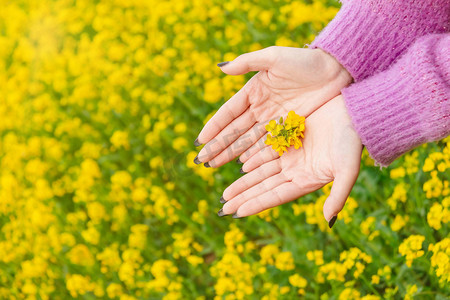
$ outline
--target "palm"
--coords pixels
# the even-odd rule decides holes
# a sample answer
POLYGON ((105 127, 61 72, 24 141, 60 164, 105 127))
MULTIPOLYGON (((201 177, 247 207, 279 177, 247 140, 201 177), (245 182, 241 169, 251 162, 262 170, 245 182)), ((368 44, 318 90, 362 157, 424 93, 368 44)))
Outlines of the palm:
POLYGON ((286 114, 292 110, 306 117, 330 99, 338 94, 341 88, 348 84, 350 80, 348 73, 339 68, 338 63, 331 58, 316 50, 283 47, 267 48, 264 53, 260 54, 263 66, 252 65, 252 62, 239 63, 239 58, 233 61, 233 65, 223 69, 229 74, 233 75, 242 74, 253 70, 262 69, 246 83, 244 87, 225 104, 221 108, 205 126, 199 136, 199 141, 206 144, 199 154, 200 161, 209 162, 210 166, 217 167, 222 165, 245 152, 263 136, 265 132, 264 125, 270 120, 286 114))
POLYGON ((318 107, 331 98, 336 95, 332 93, 327 94, 320 88, 324 86, 322 82, 312 83, 310 79, 303 78, 298 74, 287 75, 288 68, 284 66, 276 66, 278 67, 265 71, 260 71, 249 81, 244 90, 247 95, 249 105, 247 109, 257 122, 262 123, 285 114, 289 111, 305 111, 305 115, 310 113, 312 109, 318 107))
POLYGON ((338 205, 343 205, 358 174, 362 145, 356 133, 351 126, 351 122, 347 114, 343 100, 340 96, 327 103, 307 118, 305 135, 304 146, 298 150, 291 149, 281 157, 268 146, 261 148, 255 145, 253 155, 243 164, 243 169, 249 173, 240 178, 224 191, 223 198, 228 200, 222 209, 225 214, 237 213, 240 217, 256 214, 261 211, 293 200, 318 189, 335 179, 337 187, 333 193, 339 201, 338 205))

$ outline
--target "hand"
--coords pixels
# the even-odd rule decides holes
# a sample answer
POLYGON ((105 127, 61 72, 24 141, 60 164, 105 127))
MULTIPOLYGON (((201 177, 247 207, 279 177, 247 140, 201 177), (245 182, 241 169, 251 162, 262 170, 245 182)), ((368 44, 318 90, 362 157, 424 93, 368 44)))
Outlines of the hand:
POLYGON ((248 81, 243 88, 224 104, 205 126, 199 135, 196 144, 206 144, 200 152, 195 163, 208 162, 205 166, 218 167, 228 162, 243 153, 266 133, 264 126, 270 119, 276 119, 292 110, 305 117, 313 112, 329 100, 338 95, 341 89, 350 83, 352 79, 349 73, 330 55, 319 49, 307 49, 275 46, 242 55, 221 67, 222 71, 230 75, 238 75, 253 71, 260 71, 248 81))
POLYGON ((226 215, 235 213, 235 217, 243 217, 256 214, 266 209, 291 201, 320 188, 334 180, 331 192, 324 205, 323 211, 325 219, 329 221, 341 211, 359 173, 362 149, 362 143, 352 126, 351 121, 346 109, 343 97, 340 95, 325 104, 306 119, 305 137, 303 141, 303 147, 297 150, 292 147, 280 157, 270 146, 266 146, 255 153, 244 163, 243 170, 250 172, 238 179, 223 192, 223 201, 227 201, 218 215, 226 215))

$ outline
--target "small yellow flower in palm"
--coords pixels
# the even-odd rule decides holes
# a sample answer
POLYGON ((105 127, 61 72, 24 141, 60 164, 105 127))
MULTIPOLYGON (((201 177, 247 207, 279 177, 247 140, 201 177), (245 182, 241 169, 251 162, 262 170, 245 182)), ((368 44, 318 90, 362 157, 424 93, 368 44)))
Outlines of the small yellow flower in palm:
POLYGON ((303 125, 303 129, 301 130, 304 130, 304 127, 305 117, 297 115, 294 111, 290 111, 285 121, 285 129, 288 130, 296 128, 301 128, 302 124, 303 125))
POLYGON ((283 128, 283 126, 277 123, 275 120, 271 120, 265 127, 267 131, 271 132, 273 136, 277 136, 283 128))
POLYGON ((297 115, 294 111, 290 111, 283 124, 283 117, 280 117, 278 124, 275 120, 271 120, 265 127, 269 133, 265 142, 267 145, 271 145, 273 150, 277 151, 281 157, 284 152, 287 152, 289 147, 294 146, 295 149, 298 149, 303 146, 300 138, 304 138, 305 124, 305 117, 297 115))

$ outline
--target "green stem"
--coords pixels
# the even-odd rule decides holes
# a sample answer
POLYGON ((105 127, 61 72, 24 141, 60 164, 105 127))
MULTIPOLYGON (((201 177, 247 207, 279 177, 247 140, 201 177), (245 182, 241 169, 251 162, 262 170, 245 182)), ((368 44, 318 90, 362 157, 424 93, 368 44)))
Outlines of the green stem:
POLYGON ((373 284, 369 283, 368 279, 362 274, 360 276, 362 280, 369 289, 375 294, 381 298, 383 298, 378 292, 372 285, 373 284))

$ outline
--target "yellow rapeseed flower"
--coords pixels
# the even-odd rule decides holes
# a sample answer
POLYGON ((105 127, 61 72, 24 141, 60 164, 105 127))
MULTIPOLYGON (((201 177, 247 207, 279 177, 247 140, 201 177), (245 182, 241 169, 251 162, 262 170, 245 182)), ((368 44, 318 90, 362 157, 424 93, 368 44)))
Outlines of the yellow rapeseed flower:
POLYGON ((301 138, 304 138, 305 124, 305 117, 297 115, 294 111, 290 111, 283 124, 283 119, 281 116, 278 123, 274 120, 272 120, 264 127, 269 133, 267 136, 265 143, 268 145, 271 145, 273 150, 277 151, 280 156, 282 156, 284 152, 287 152, 287 148, 294 146, 295 149, 299 149, 302 145, 301 138))
POLYGON ((295 268, 294 261, 293 256, 292 258, 292 253, 288 251, 286 251, 276 254, 275 266, 280 270, 291 270, 295 268))
POLYGON ((307 284, 307 280, 298 274, 294 274, 294 275, 289 276, 289 283, 294 287, 300 288, 299 289, 298 293, 301 294, 305 293, 304 292, 304 288, 306 288, 307 284))
POLYGON ((407 289, 407 291, 405 295, 404 300, 410 300, 414 299, 413 295, 417 292, 418 289, 416 284, 412 285, 409 285, 407 289))
POLYGON ((394 220, 390 226, 393 231, 398 231, 406 225, 409 220, 409 216, 405 215, 407 216, 396 215, 395 219, 394 220))
POLYGON ((77 274, 68 274, 67 277, 66 286, 70 293, 72 297, 77 298, 79 294, 80 295, 83 295, 91 291, 95 288, 95 285, 90 281, 89 277, 87 277, 77 274))
POLYGON ((448 207, 445 207, 446 202, 450 202, 450 197, 447 197, 448 201, 443 201, 444 206, 440 204, 435 202, 427 214, 427 221, 430 226, 431 227, 436 230, 437 230, 441 229, 442 225, 447 223, 450 222, 450 211, 448 207))
POLYGON ((433 252, 431 259, 431 266, 434 268, 436 276, 439 278, 439 283, 446 283, 450 282, 450 238, 446 238, 441 241, 434 244, 429 244, 428 250, 433 252))
POLYGON ((422 244, 425 239, 425 237, 420 235, 411 235, 400 244, 399 249, 399 253, 404 256, 406 257, 406 263, 408 267, 411 267, 413 260, 424 255, 424 251, 420 249, 422 249, 422 244))

